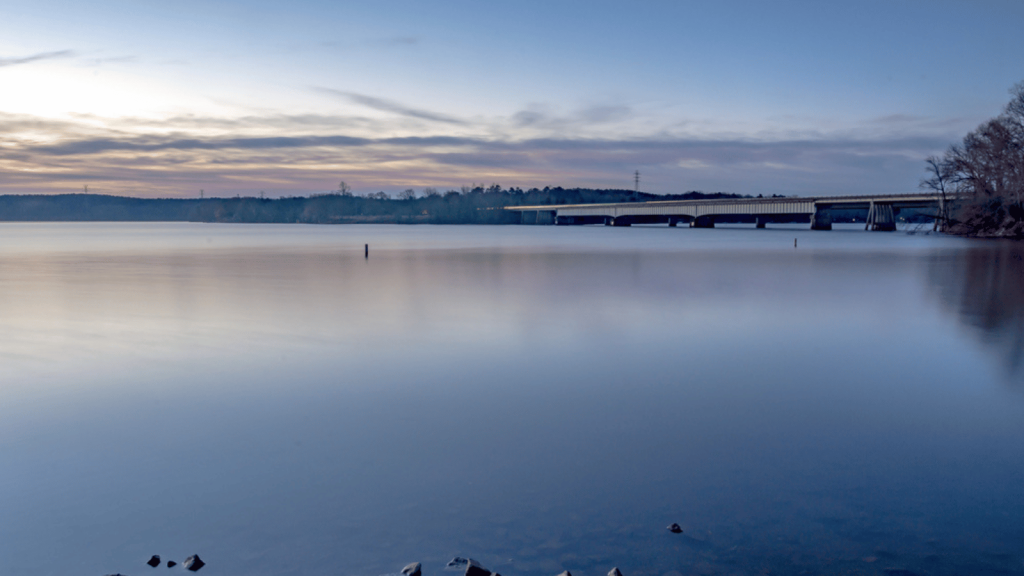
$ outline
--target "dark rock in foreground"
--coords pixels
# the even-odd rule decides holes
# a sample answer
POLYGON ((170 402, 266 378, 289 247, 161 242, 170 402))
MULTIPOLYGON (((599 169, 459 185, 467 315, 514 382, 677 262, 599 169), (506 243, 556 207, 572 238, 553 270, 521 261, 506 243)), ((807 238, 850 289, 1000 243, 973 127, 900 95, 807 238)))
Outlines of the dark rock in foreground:
POLYGON ((415 562, 407 565, 401 570, 401 574, 408 576, 421 576, 422 573, 421 568, 421 563, 415 562))
POLYGON ((161 561, 160 556, 158 555, 154 555, 145 563, 154 568, 160 565, 161 561))
POLYGON ((613 568, 613 569, 608 572, 607 576, 622 576, 622 574, 620 570, 616 567, 613 568))
POLYGON ((167 567, 169 568, 174 566, 178 563, 172 560, 168 560, 170 561, 167 561, 167 567))
POLYGON ((671 532, 677 534, 682 533, 683 529, 676 523, 674 523, 667 527, 667 529, 671 532))
POLYGON ((464 576, 491 576, 491 572, 482 566, 477 562, 469 558, 464 576))
POLYGON ((198 555, 194 555, 187 558, 184 563, 185 568, 191 571, 196 572, 202 568, 205 564, 198 555))
POLYGON ((567 570, 563 572, 558 576, 571 576, 571 573, 567 570))

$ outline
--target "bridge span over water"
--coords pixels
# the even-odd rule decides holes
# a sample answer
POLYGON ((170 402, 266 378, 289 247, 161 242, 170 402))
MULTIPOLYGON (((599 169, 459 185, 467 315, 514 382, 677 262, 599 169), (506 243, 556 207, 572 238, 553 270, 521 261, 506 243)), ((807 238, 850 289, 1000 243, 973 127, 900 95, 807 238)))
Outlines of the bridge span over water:
POLYGON ((680 222, 699 228, 713 228, 716 219, 734 221, 738 218, 755 221, 759 229, 772 222, 808 221, 812 230, 828 230, 832 229, 832 211, 837 210, 866 210, 866 229, 880 231, 895 231, 897 214, 904 209, 925 209, 934 218, 936 230, 946 213, 946 200, 937 193, 882 195, 798 197, 745 198, 655 201, 622 203, 558 205, 511 206, 504 209, 521 213, 521 224, 545 224, 568 225, 599 224, 614 226, 627 226, 646 223, 665 223, 674 227, 680 222))

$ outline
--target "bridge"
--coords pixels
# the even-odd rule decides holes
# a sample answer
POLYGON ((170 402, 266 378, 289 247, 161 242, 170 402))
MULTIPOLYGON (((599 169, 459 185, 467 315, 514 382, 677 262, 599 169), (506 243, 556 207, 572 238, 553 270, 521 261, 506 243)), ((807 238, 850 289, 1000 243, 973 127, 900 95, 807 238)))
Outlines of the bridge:
POLYGON ((896 217, 902 209, 931 209, 937 230, 944 219, 949 198, 937 193, 883 195, 707 199, 595 204, 511 206, 504 209, 521 213, 521 224, 544 224, 567 225, 600 224, 615 226, 650 223, 666 223, 673 227, 682 222, 696 228, 713 228, 716 218, 733 221, 754 219, 758 228, 764 228, 769 222, 809 222, 812 230, 832 230, 832 211, 837 210, 866 210, 866 230, 891 231, 896 229, 896 217))

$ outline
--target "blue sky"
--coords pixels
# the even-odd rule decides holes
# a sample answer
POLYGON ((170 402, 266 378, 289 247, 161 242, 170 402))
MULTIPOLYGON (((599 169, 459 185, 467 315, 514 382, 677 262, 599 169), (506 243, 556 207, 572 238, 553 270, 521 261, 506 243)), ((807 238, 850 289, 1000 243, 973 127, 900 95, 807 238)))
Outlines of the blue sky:
POLYGON ((809 195, 915 191, 926 155, 939 152, 1003 107, 1011 86, 1024 79, 1019 41, 1024 22, 1024 1, 856 2, 410 2, 56 2, 0 2, 0 193, 91 191, 144 196, 249 195, 290 195, 326 191, 345 179, 358 193, 497 183, 507 186, 631 187, 633 170, 642 172, 641 188, 658 194, 696 190, 809 195))

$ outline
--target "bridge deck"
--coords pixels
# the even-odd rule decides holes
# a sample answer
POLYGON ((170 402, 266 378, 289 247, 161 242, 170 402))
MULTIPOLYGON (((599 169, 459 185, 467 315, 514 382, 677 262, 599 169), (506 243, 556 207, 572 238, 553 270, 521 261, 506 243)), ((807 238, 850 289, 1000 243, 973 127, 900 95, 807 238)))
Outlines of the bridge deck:
MULTIPOLYGON (((511 206, 504 209, 522 213, 525 224, 529 214, 533 223, 587 223, 603 218, 606 224, 627 225, 632 221, 648 221, 652 218, 669 221, 670 226, 681 220, 697 221, 697 226, 713 226, 714 216, 749 216, 769 218, 773 216, 809 216, 814 228, 831 229, 830 209, 869 209, 869 220, 886 228, 894 227, 893 211, 908 208, 936 208, 936 218, 943 209, 944 200, 941 194, 934 193, 910 194, 798 197, 746 198, 676 200, 617 203, 511 206)), ((764 225, 759 218, 759 226, 764 225)))
MULTIPOLYGON (((595 215, 603 215, 615 210, 652 210, 658 213, 671 214, 673 209, 705 207, 715 210, 721 210, 720 214, 745 214, 814 213, 814 206, 845 208, 866 208, 872 203, 893 205, 898 208, 927 207, 936 205, 942 199, 939 193, 922 193, 916 194, 798 197, 746 198, 678 200, 616 203, 547 205, 511 206, 504 209, 514 211, 570 211, 593 210, 595 215), (743 210, 759 210, 762 212, 736 211, 737 207, 743 210), (792 208, 795 212, 783 212, 792 208)), ((656 213, 654 212, 630 212, 634 213, 656 213)))

